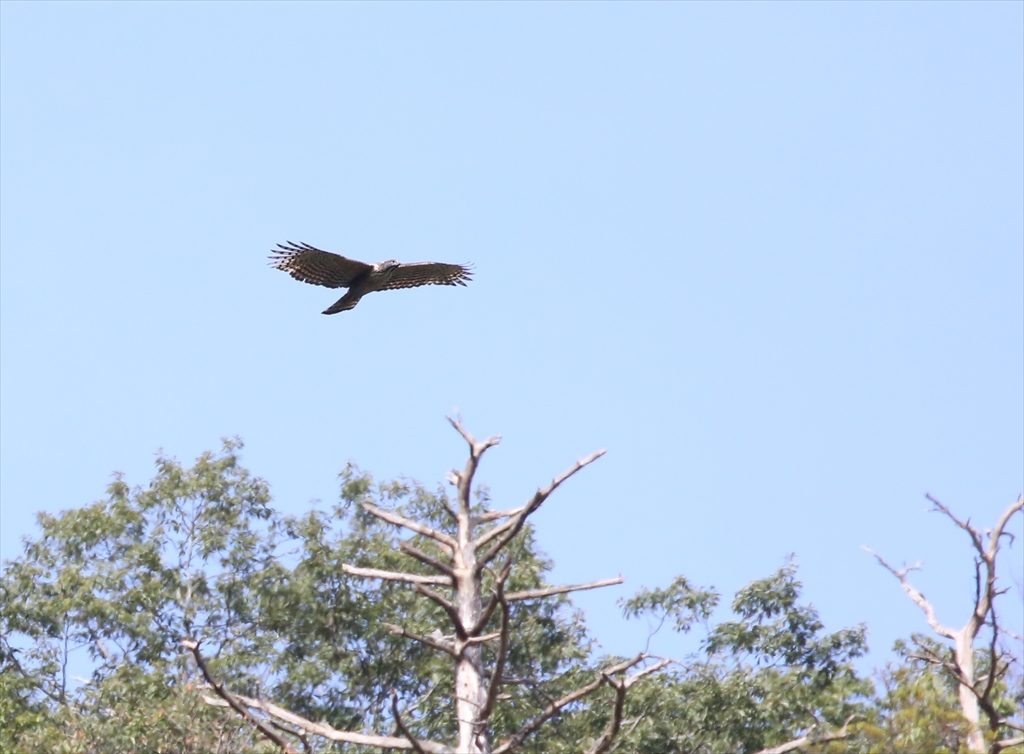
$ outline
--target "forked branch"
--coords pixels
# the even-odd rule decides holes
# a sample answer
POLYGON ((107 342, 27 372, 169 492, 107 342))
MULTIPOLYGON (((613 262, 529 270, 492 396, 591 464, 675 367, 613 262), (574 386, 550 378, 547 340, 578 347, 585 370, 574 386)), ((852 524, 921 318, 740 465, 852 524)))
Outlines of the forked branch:
POLYGON ((943 625, 939 622, 934 608, 924 595, 911 585, 906 577, 908 572, 920 569, 919 565, 898 570, 894 568, 879 555, 866 547, 861 548, 873 556, 881 565, 898 579, 903 589, 915 604, 919 606, 925 614, 927 620, 932 629, 938 634, 944 637, 955 640, 957 634, 954 630, 943 625))
POLYGON ((457 608, 452 602, 428 587, 416 583, 413 588, 422 595, 433 601, 437 604, 444 610, 451 620, 459 638, 465 640, 468 636, 468 632, 466 628, 463 624, 457 608))
POLYGON ((535 718, 526 724, 510 738, 494 749, 493 754, 502 754, 516 749, 532 734, 538 730, 544 723, 566 706, 585 697, 593 692, 606 682, 606 678, 629 669, 642 661, 647 655, 640 654, 635 657, 605 669, 600 674, 594 681, 552 702, 535 718))
POLYGON ((415 750, 428 754, 455 754, 454 750, 447 746, 433 742, 417 741, 418 749, 410 739, 366 734, 339 730, 323 722, 314 722, 265 700, 232 693, 210 673, 202 656, 197 642, 186 639, 180 642, 192 653, 205 680, 216 693, 218 697, 203 696, 204 702, 212 706, 232 708, 244 719, 255 727, 266 737, 290 754, 297 754, 293 748, 277 734, 251 714, 248 710, 258 710, 306 733, 320 736, 329 740, 387 749, 415 750))
MULTIPOLYGON (((512 517, 508 521, 495 528, 501 528, 502 532, 495 542, 478 558, 477 568, 481 569, 501 551, 521 530, 527 518, 541 506, 554 490, 573 475, 605 454, 606 450, 600 450, 578 461, 569 469, 557 477, 544 490, 538 490, 530 501, 524 506, 522 511, 512 517)), ((481 537, 488 537, 489 531, 481 537)))

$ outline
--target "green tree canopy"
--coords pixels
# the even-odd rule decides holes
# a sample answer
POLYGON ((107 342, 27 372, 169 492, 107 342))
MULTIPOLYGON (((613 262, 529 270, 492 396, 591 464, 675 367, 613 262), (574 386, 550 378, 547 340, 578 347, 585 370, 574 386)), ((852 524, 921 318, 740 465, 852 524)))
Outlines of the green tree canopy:
MULTIPOLYGON (((412 546, 429 559, 443 555, 434 539, 409 533, 366 511, 372 506, 444 531, 451 527, 451 502, 444 487, 432 491, 410 481, 377 482, 351 464, 342 471, 340 499, 328 509, 290 517, 274 511, 268 485, 239 464, 240 442, 231 441, 187 467, 161 456, 151 483, 134 489, 117 475, 103 501, 39 518, 40 535, 27 540, 21 556, 4 564, 0 593, 0 749, 13 752, 267 752, 279 749, 214 696, 181 639, 198 640, 211 672, 238 694, 269 700, 305 718, 343 730, 400 735, 390 705, 397 694, 413 737, 449 741, 454 735, 452 658, 402 633, 436 637, 445 610, 400 582, 362 579, 349 571, 356 567, 431 575, 431 569, 402 552, 412 546)), ((913 650, 928 643, 924 636, 900 646, 899 660, 879 673, 877 686, 857 673, 855 663, 866 651, 865 626, 827 632, 814 608, 804 603, 793 561, 736 593, 726 619, 715 621, 722 597, 712 588, 695 587, 682 575, 665 588, 643 590, 621 604, 626 617, 647 615, 679 632, 700 630, 700 649, 632 687, 623 704, 616 750, 641 754, 754 752, 800 742, 806 750, 885 753, 962 750, 964 731, 953 681, 913 650)), ((598 656, 578 612, 564 593, 508 603, 511 628, 500 699, 490 723, 497 739, 511 736, 558 698, 597 680, 594 693, 564 706, 516 750, 540 754, 579 752, 599 741, 616 714, 616 685, 602 682, 601 669, 624 659, 598 656)), ((510 544, 513 557, 505 589, 521 593, 547 588, 551 563, 540 553, 528 522, 510 544)), ((299 750, 361 752, 379 749, 331 741, 277 721, 277 730, 299 750)), ((994 697, 1009 718, 1022 702, 1022 692, 1008 676, 994 697)), ((482 515, 489 503, 485 489, 474 500, 476 515, 482 515)), ((500 631, 500 609, 490 617, 486 631, 500 631)), ((496 661, 494 641, 484 644, 484 661, 496 661)), ((486 569, 484 579, 492 590, 500 574, 486 569)))

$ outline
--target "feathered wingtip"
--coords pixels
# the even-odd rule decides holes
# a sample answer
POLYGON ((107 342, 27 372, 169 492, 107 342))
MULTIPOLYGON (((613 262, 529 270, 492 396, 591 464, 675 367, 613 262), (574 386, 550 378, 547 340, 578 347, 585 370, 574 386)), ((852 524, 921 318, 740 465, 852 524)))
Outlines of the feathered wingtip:
POLYGON ((459 277, 453 282, 458 285, 466 286, 468 282, 472 281, 475 270, 475 264, 471 262, 463 264, 460 264, 462 271, 459 277))
POLYGON ((270 266, 272 266, 280 269, 280 264, 297 254, 307 251, 318 251, 315 247, 305 243, 295 243, 287 240, 284 244, 276 244, 278 248, 271 250, 271 255, 268 257, 270 266))

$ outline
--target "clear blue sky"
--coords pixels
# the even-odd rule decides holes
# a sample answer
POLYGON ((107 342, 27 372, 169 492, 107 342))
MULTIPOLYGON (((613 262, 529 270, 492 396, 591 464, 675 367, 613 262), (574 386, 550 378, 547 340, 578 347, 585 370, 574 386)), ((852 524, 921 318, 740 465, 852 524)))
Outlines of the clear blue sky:
MULTIPOLYGON (((609 454, 570 483, 536 517, 541 544, 556 561, 555 579, 572 582, 624 574, 628 585, 581 596, 591 627, 607 649, 625 654, 643 646, 646 626, 621 623, 614 600, 681 574, 729 594, 796 554, 807 593, 831 629, 867 621, 875 658, 884 659, 893 639, 927 628, 919 611, 860 547, 867 544, 895 562, 925 562, 917 582, 949 625, 965 622, 973 580, 967 539, 926 507, 926 490, 987 527, 1024 486, 1024 4, 1001 3, 595 4, 3 3, 0 7, 2 404, 1 555, 13 557, 37 510, 55 511, 99 500, 115 469, 144 485, 158 448, 185 461, 239 434, 247 466, 271 482, 279 509, 297 513, 337 497, 336 475, 350 458, 384 479, 404 473, 432 486, 464 460, 464 446, 443 418, 456 409, 477 435, 504 434, 479 472, 501 506, 515 506, 578 457, 605 446, 609 454), (265 264, 271 246, 290 238, 358 258, 474 262, 477 277, 468 288, 427 288, 369 296, 352 312, 323 317, 336 292, 299 283, 265 264)), ((1019 543, 1005 565, 1018 626, 1024 581, 1019 543)))

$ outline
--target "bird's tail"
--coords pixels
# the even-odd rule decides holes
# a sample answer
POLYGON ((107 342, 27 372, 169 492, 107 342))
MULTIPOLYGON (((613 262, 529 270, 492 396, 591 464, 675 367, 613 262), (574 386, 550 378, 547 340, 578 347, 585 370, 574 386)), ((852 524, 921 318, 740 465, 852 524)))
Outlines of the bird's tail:
POLYGON ((349 291, 340 299, 327 309, 321 313, 328 315, 334 314, 354 308, 361 298, 361 295, 353 295, 354 291, 349 291))

